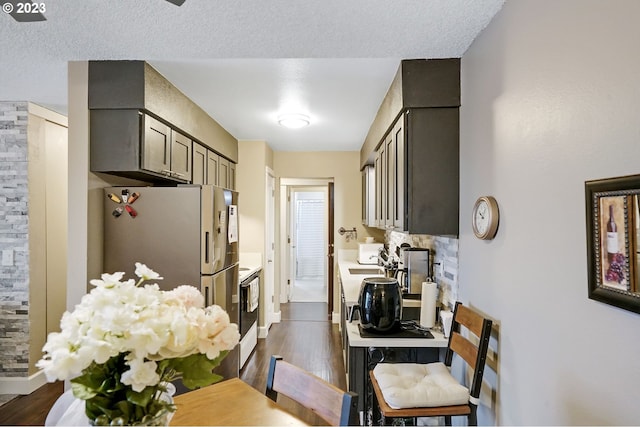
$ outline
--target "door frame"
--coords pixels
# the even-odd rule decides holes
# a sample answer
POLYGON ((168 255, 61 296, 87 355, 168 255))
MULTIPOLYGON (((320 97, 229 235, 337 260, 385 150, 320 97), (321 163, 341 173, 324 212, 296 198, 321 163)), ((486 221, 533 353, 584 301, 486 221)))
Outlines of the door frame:
MULTIPOLYGON (((291 187, 302 187, 306 186, 319 187, 326 187, 333 186, 334 182, 334 178, 280 178, 280 234, 279 238, 280 256, 279 270, 281 279, 280 282, 280 303, 287 303, 290 283, 289 270, 289 264, 290 244, 288 240, 290 213, 288 197, 291 187)), ((327 291, 328 313, 330 320, 332 315, 333 305, 333 267, 332 263, 333 259, 333 248, 327 247, 327 254, 328 258, 327 267, 327 291)), ((328 217, 328 234, 333 236, 333 229, 329 226, 332 224, 333 212, 333 204, 331 198, 331 191, 329 191, 328 206, 330 210, 328 217)), ((332 244, 331 239, 328 239, 327 245, 332 244)))
POLYGON ((261 292, 264 297, 264 326, 259 327, 258 334, 258 338, 266 338, 270 327, 274 323, 280 322, 280 311, 276 312, 275 307, 275 252, 276 234, 275 230, 276 220, 276 204, 275 199, 276 183, 275 174, 271 168, 266 167, 265 176, 265 191, 266 197, 265 210, 264 263, 264 269, 263 273, 264 283, 263 291, 261 292), (267 300, 271 297, 271 303, 267 300))

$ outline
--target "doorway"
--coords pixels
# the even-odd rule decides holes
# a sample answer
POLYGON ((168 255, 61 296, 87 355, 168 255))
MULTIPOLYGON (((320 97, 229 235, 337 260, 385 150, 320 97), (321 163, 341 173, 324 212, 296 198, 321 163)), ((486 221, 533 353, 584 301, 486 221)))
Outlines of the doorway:
POLYGON ((333 258, 328 237, 332 234, 330 223, 333 214, 330 202, 330 187, 334 179, 304 179, 282 178, 280 182, 280 246, 281 250, 280 263, 281 278, 280 303, 297 302, 322 302, 332 309, 333 295, 332 266, 333 258))
POLYGON ((327 302, 327 282, 326 278, 327 266, 326 250, 327 208, 327 192, 325 187, 291 187, 289 196, 290 216, 290 228, 289 233, 291 257, 289 280, 290 284, 288 301, 293 302, 327 302))

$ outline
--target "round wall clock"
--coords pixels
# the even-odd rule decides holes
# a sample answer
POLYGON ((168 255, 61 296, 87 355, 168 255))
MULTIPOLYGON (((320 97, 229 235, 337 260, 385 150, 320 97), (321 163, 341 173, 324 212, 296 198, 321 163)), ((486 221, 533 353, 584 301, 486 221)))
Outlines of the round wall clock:
POLYGON ((497 231, 499 223, 499 211, 497 201, 492 196, 483 196, 478 198, 474 206, 472 216, 472 226, 474 234, 480 239, 487 240, 493 239, 497 231))

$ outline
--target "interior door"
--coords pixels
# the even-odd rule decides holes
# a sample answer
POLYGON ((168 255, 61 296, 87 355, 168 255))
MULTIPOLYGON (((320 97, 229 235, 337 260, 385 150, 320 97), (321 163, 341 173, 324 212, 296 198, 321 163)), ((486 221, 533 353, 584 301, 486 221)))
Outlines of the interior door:
POLYGON ((328 263, 327 269, 328 281, 328 319, 331 320, 333 311, 334 301, 334 183, 330 182, 328 185, 328 243, 327 253, 328 263))
POLYGON ((266 257, 264 276, 265 282, 264 303, 265 311, 264 318, 267 332, 275 315, 275 311, 274 307, 275 297, 274 287, 275 277, 274 261, 275 257, 275 178, 271 173, 267 172, 266 182, 267 186, 266 190, 267 194, 266 225, 265 253, 266 257))

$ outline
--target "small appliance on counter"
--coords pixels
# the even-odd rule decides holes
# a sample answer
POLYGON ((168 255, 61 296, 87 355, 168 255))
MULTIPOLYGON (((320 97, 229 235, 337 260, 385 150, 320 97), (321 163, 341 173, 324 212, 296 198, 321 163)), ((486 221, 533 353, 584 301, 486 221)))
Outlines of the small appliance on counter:
POLYGON ((421 294, 422 290, 422 283, 426 281, 430 276, 430 250, 425 248, 400 247, 400 263, 398 271, 402 272, 401 277, 401 285, 403 292, 411 294, 421 294))
POLYGON ((400 288, 397 280, 393 278, 381 277, 369 277, 362 280, 358 304, 352 307, 349 320, 352 321, 356 310, 360 313, 360 325, 363 330, 379 333, 393 333, 399 328, 402 315, 402 297, 400 288))
POLYGON ((378 257, 383 245, 382 243, 358 243, 358 263, 363 264, 378 265, 378 257))

